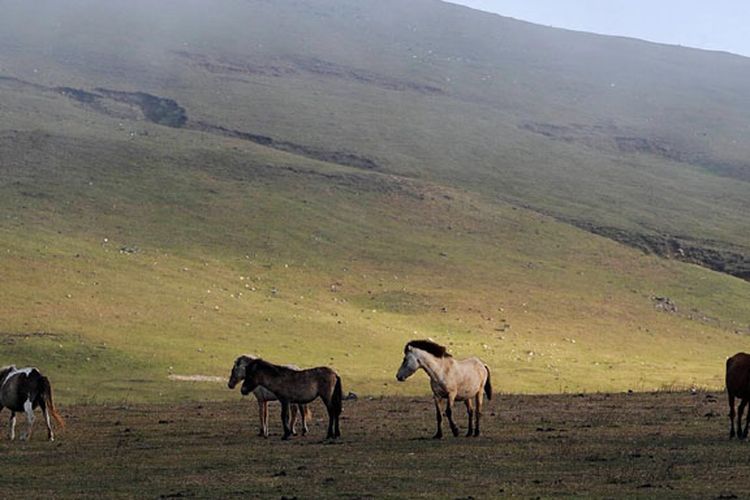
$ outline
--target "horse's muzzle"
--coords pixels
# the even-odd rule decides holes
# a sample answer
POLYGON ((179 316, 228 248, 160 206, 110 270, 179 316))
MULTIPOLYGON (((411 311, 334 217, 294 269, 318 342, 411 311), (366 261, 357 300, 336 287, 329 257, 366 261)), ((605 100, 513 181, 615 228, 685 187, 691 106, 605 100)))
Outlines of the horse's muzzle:
POLYGON ((396 377, 397 381, 402 382, 406 380, 406 378, 402 376, 398 375, 396 375, 396 377))
POLYGON ((236 382, 230 380, 227 385, 229 389, 234 389, 235 385, 236 387, 236 382))

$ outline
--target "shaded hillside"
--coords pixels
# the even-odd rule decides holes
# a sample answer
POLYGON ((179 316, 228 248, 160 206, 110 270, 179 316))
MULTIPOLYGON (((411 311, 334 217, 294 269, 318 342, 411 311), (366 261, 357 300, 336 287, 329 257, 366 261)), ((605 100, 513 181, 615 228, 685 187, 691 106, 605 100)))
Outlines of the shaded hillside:
POLYGON ((748 69, 742 58, 546 29, 437 2, 225 1, 207 8, 205 1, 166 3, 155 12, 147 2, 79 2, 6 3, 0 28, 0 352, 6 359, 54 367, 62 400, 221 398, 234 395, 198 383, 178 385, 168 375, 224 376, 235 355, 246 351, 303 365, 330 364, 340 370, 352 391, 375 394, 423 391, 423 385, 392 386, 403 343, 413 337, 432 337, 449 345, 457 355, 479 354, 495 367, 503 390, 536 392, 643 389, 688 385, 720 385, 724 355, 742 348, 750 328, 748 282, 689 264, 693 261, 745 277, 749 228, 744 142, 737 139, 747 112, 739 84, 748 69))
POLYGON ((272 2, 258 0, 210 5, 198 1, 163 5, 155 11, 148 2, 75 2, 9 3, 0 25, 0 74, 44 85, 92 90, 100 87, 136 95, 140 92, 167 97, 189 110, 192 120, 314 151, 342 151, 350 158, 364 158, 386 171, 463 186, 489 197, 524 204, 587 227, 611 227, 643 238, 690 241, 692 261, 745 277, 748 272, 748 202, 750 105, 745 97, 750 63, 743 57, 541 27, 432 0, 342 2, 335 0, 291 0, 272 2))

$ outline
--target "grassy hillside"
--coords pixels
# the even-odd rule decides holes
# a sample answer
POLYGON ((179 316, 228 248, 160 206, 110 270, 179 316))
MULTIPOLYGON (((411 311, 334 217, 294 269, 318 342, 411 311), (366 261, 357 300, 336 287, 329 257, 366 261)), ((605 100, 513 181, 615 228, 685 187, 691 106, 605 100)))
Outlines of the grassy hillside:
MULTIPOLYGON (((706 158, 737 166, 730 174, 660 150, 643 151, 638 140, 616 142, 621 130, 651 138, 668 129, 685 138, 688 114, 704 108, 740 121, 746 111, 732 94, 748 63, 738 58, 548 30, 435 2, 257 2, 228 2, 208 13, 202 2, 169 4, 152 13, 144 1, 126 9, 117 3, 77 2, 10 5, 0 22, 0 355, 3 361, 39 365, 51 374, 62 400, 95 401, 237 397, 219 384, 173 382, 169 374, 225 376, 235 356, 246 351, 301 365, 330 364, 344 375, 347 390, 370 394, 425 393, 424 379, 396 386, 394 376, 405 340, 428 336, 450 345, 456 356, 478 354, 491 364, 498 390, 538 392, 644 389, 692 385, 721 386, 724 357, 747 346, 749 282, 674 259, 665 260, 575 227, 622 232, 629 238, 676 236, 702 250, 746 256, 748 186, 740 163, 744 146, 728 128, 715 129, 718 139, 689 141, 706 158), (687 94, 662 89, 654 106, 678 110, 661 130, 629 104, 634 88, 615 99, 593 93, 580 106, 568 100, 611 70, 554 55, 562 50, 604 63, 609 50, 625 50, 634 65, 647 63, 666 71, 662 57, 687 73, 695 60, 716 69, 718 93, 699 92, 702 84, 691 72, 671 82, 687 94), (665 312, 655 297, 669 297, 677 312, 665 312), (567 92, 553 83, 571 78, 567 92)), ((644 74, 630 83, 659 89, 659 76, 644 74)))

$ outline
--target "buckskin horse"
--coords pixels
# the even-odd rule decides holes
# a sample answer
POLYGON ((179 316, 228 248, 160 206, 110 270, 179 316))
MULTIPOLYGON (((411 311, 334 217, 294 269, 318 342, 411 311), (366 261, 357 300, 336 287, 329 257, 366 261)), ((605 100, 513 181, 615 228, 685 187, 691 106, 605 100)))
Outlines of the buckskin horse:
POLYGON ((332 439, 340 437, 339 420, 342 409, 342 387, 341 378, 331 369, 327 367, 320 367, 302 370, 296 370, 273 364, 259 358, 250 361, 246 366, 245 377, 241 390, 242 395, 247 395, 259 386, 264 387, 276 395, 282 406, 281 418, 284 431, 283 440, 288 440, 292 433, 289 424, 289 408, 291 404, 307 404, 320 397, 327 409, 329 420, 327 438, 332 439))
POLYGON ((0 411, 6 407, 11 411, 10 421, 9 438, 12 442, 15 438, 16 413, 22 411, 26 413, 27 431, 20 436, 20 440, 26 440, 31 438, 34 420, 33 410, 40 406, 44 417, 48 431, 48 441, 54 441, 54 434, 50 419, 51 415, 60 427, 64 427, 64 423, 61 417, 57 412, 53 403, 51 386, 48 379, 35 368, 31 367, 19 369, 12 365, 0 369, 0 411))
MULTIPOLYGON (((262 386, 258 386, 252 391, 255 396, 259 406, 259 415, 260 423, 259 436, 267 438, 269 434, 268 419, 268 402, 278 400, 275 394, 262 386)), ((229 389, 234 389, 238 382, 245 379, 246 368, 248 363, 258 357, 250 355, 241 355, 236 359, 229 377, 228 384, 229 389)), ((302 425, 302 436, 306 435, 308 428, 307 422, 311 417, 311 412, 307 405, 299 404, 291 407, 291 425, 292 435, 296 435, 296 424, 299 415, 301 417, 302 425)), ((300 368, 295 365, 285 365, 286 367, 297 370, 300 368)))
POLYGON ((452 407, 455 401, 464 401, 467 409, 468 417, 468 431, 466 436, 480 436, 480 418, 483 402, 482 390, 489 400, 492 394, 489 367, 478 358, 474 357, 458 361, 449 354, 444 346, 428 340, 412 340, 404 347, 404 358, 396 376, 398 381, 403 382, 420 368, 428 374, 433 393, 436 412, 437 430, 434 439, 442 439, 442 414, 440 404, 443 399, 447 400, 445 413, 454 436, 458 436, 459 430, 452 417, 452 407))

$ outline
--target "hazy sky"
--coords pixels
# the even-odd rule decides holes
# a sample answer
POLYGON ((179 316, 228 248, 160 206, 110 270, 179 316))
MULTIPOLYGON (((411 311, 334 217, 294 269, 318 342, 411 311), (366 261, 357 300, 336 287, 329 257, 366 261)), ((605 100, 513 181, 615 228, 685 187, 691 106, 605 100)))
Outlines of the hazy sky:
POLYGON ((598 33, 627 36, 665 43, 710 49, 722 50, 750 56, 750 0, 448 0, 456 3, 540 24, 598 33))

